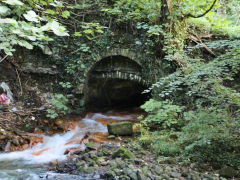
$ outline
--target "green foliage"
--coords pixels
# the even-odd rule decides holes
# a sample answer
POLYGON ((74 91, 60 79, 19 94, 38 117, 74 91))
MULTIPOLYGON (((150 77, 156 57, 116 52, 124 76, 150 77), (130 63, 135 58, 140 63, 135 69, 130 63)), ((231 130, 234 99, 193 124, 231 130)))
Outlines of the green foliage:
MULTIPOLYGON (((183 114, 177 118, 182 122, 180 128, 166 128, 155 130, 155 132, 144 132, 148 135, 147 144, 157 155, 172 156, 177 156, 187 160, 201 162, 208 162, 212 164, 225 165, 236 167, 240 167, 240 162, 238 157, 240 152, 240 130, 239 121, 240 97, 239 88, 235 88, 231 82, 235 82, 240 70, 240 61, 239 40, 233 41, 219 41, 208 43, 214 49, 219 49, 224 53, 209 61, 203 59, 191 58, 183 54, 186 66, 171 74, 162 78, 149 89, 144 92, 152 92, 154 99, 147 102, 143 107, 149 114, 143 122, 147 129, 152 127, 152 123, 163 120, 168 121, 172 119, 172 115, 168 120, 163 118, 165 111, 172 109, 167 102, 173 102, 181 107, 184 106, 185 108, 178 109, 178 114, 183 114), (146 121, 151 123, 144 123, 146 121)), ((142 136, 140 140, 145 140, 142 136)), ((188 54, 193 53, 188 51, 188 54)))
POLYGON ((50 119, 54 119, 58 117, 59 116, 64 115, 71 112, 70 111, 70 110, 67 105, 68 101, 68 99, 62 94, 55 94, 54 99, 53 98, 50 102, 52 107, 51 108, 47 110, 47 117, 52 118, 50 119))
POLYGON ((64 88, 68 88, 66 89, 72 88, 72 86, 70 82, 61 82, 59 84, 64 88))
MULTIPOLYGON (((235 0, 226 1, 222 0, 220 0, 215 6, 215 10, 212 11, 203 17, 199 18, 191 18, 188 20, 192 29, 191 29, 193 32, 193 29, 199 31, 199 30, 203 33, 211 33, 225 35, 231 38, 239 38, 240 28, 240 23, 238 15, 237 17, 236 15, 239 10, 240 6, 239 5, 239 1, 235 0)), ((195 11, 194 9, 191 10, 195 11)))
POLYGON ((210 162, 222 164, 227 164, 233 166, 240 166, 240 160, 236 157, 239 153, 240 142, 239 135, 239 129, 240 127, 238 122, 230 117, 226 111, 216 111, 218 110, 212 112, 208 110, 203 109, 195 112, 189 112, 185 114, 185 117, 188 122, 186 126, 183 128, 178 140, 183 148, 183 152, 186 157, 190 158, 195 161, 206 162, 210 162))
POLYGON ((82 22, 79 26, 79 28, 81 32, 76 32, 75 31, 74 36, 79 37, 85 37, 89 40, 92 40, 96 36, 105 32, 102 30, 106 27, 101 26, 99 23, 90 22, 88 23, 86 22, 82 22))
MULTIPOLYGON (((184 0, 176 3, 180 3, 178 5, 180 8, 183 14, 187 14, 191 13, 193 15, 198 15, 203 13, 212 5, 213 1, 211 0, 184 0)), ((221 5, 218 3, 216 4, 215 4, 214 8, 216 9, 221 5)))
POLYGON ((149 114, 144 120, 144 124, 145 122, 148 126, 157 128, 158 129, 165 129, 178 128, 182 123, 180 119, 180 114, 179 114, 183 109, 184 108, 176 105, 173 105, 172 102, 168 101, 169 100, 161 101, 157 101, 152 99, 148 101, 143 105, 141 107, 149 114))
POLYGON ((184 158, 192 161, 205 162, 209 162, 213 164, 221 164, 233 166, 238 167, 240 164, 239 158, 237 158, 240 151, 239 150, 240 145, 239 132, 240 127, 238 122, 232 119, 228 116, 227 112, 223 112, 219 111, 212 112, 206 109, 200 109, 197 111, 191 111, 184 113, 184 117, 186 124, 181 131, 177 132, 156 132, 152 133, 152 147, 155 153, 159 155, 172 156, 180 155, 184 158))
POLYGON ((170 156, 174 156, 178 155, 181 151, 181 150, 178 143, 177 144, 176 139, 171 138, 171 135, 169 133, 165 132, 154 132, 152 135, 151 139, 152 141, 152 148, 154 152, 158 155, 170 156))
MULTIPOLYGON (((142 122, 140 123, 138 123, 134 124, 134 129, 135 129, 139 130, 137 131, 140 132, 140 137, 139 135, 138 139, 137 143, 147 148, 152 144, 152 139, 151 135, 149 131, 149 128, 142 122)), ((142 121, 143 120, 143 116, 141 116, 139 117, 137 118, 142 121)))
MULTIPOLYGON (((209 13, 206 17, 198 18, 200 19, 195 19, 193 18, 189 19, 189 23, 191 27, 194 27, 194 29, 199 29, 197 30, 206 33, 211 33, 225 35, 231 38, 239 38, 240 29, 240 25, 232 24, 233 23, 232 20, 227 19, 227 17, 226 16, 218 15, 214 13, 209 13)), ((192 30, 193 32, 193 29, 192 30)))
MULTIPOLYGON (((69 36, 65 28, 58 22, 57 22, 56 18, 51 18, 43 16, 40 16, 36 9, 38 7, 34 4, 38 2, 28 1, 31 5, 30 7, 25 1, 24 3, 18 0, 9 1, 11 0, 6 0, 1 2, 0 3, 0 50, 3 50, 6 55, 13 55, 14 50, 16 45, 24 47, 28 49, 33 49, 33 46, 38 46, 43 49, 45 44, 52 39, 48 37, 47 32, 51 31, 58 36, 69 36)), ((48 1, 40 1, 40 4, 42 4, 48 1)))
POLYGON ((103 12, 106 12, 112 15, 122 17, 117 19, 117 23, 121 23, 125 22, 129 20, 138 21, 142 21, 147 20, 150 22, 157 22, 155 21, 159 18, 161 6, 161 2, 160 1, 150 0, 120 0, 115 3, 114 4, 114 8, 110 9, 102 9, 103 12))
POLYGON ((240 97, 240 94, 233 89, 223 86, 224 81, 231 81, 234 76, 238 73, 240 66, 240 55, 239 50, 240 49, 236 48, 218 57, 209 63, 205 63, 201 60, 194 59, 188 58, 188 66, 166 77, 160 79, 160 81, 152 85, 150 89, 144 92, 148 92, 151 90, 160 98, 168 98, 176 102, 185 105, 187 100, 189 106, 195 108, 199 105, 215 105, 219 108, 228 108, 231 104, 235 104, 236 99, 240 97))

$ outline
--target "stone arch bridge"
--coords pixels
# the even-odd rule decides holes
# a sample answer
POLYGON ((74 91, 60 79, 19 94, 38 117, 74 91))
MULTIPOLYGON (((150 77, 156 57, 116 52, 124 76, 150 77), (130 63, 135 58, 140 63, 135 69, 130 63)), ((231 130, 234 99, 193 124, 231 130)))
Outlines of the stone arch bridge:
POLYGON ((141 62, 144 57, 140 53, 138 54, 126 49, 112 49, 114 50, 109 50, 105 53, 102 53, 94 57, 94 62, 91 67, 89 67, 85 75, 85 79, 83 92, 84 96, 84 100, 86 108, 91 109, 105 107, 113 107, 136 106, 142 104, 146 100, 147 96, 142 94, 144 89, 148 88, 148 82, 143 76, 142 72, 144 67, 143 67, 141 62))

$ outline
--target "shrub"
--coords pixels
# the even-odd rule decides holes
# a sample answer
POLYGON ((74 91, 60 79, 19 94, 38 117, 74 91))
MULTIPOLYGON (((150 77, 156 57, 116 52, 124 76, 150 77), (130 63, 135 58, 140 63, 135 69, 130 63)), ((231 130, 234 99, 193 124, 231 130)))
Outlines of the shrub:
POLYGON ((207 162, 212 164, 225 165, 240 167, 240 127, 239 120, 233 118, 228 115, 227 111, 214 111, 212 112, 208 110, 199 108, 197 111, 189 111, 184 113, 185 126, 179 131, 165 131, 167 130, 153 132, 150 137, 151 141, 152 149, 157 155, 172 156, 180 156, 185 159, 188 160, 200 162, 207 162))
POLYGON ((53 98, 50 102, 51 104, 51 108, 47 110, 47 114, 46 116, 52 119, 54 119, 61 115, 66 115, 64 114, 70 113, 70 110, 67 105, 68 101, 68 99, 62 94, 55 94, 54 99, 53 98))
POLYGON ((183 128, 177 141, 182 149, 184 156, 193 160, 201 162, 209 162, 213 163, 226 164, 234 166, 240 166, 239 152, 240 154, 240 142, 239 133, 240 127, 238 121, 228 116, 227 112, 221 111, 217 111, 211 112, 208 110, 202 109, 195 112, 191 111, 187 113, 185 113, 185 117, 188 122, 183 128), (234 124, 235 128, 232 127, 234 124))
POLYGON ((150 114, 145 118, 144 123, 148 125, 150 127, 156 129, 164 129, 179 128, 182 124, 181 118, 180 117, 180 113, 183 109, 185 107, 181 106, 173 105, 169 100, 161 101, 157 101, 153 99, 151 99, 143 105, 140 107, 142 108, 147 112, 150 114))

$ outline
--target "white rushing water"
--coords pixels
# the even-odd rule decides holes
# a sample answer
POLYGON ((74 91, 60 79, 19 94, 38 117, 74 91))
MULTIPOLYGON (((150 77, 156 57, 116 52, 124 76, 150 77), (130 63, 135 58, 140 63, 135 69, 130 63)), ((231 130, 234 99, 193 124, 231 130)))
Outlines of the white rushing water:
POLYGON ((59 174, 47 171, 47 167, 46 163, 56 160, 61 161, 65 160, 68 157, 63 153, 67 150, 65 149, 80 146, 76 144, 64 145, 68 142, 73 139, 80 129, 76 128, 75 130, 62 134, 57 134, 53 136, 43 136, 44 140, 43 143, 39 143, 33 147, 29 149, 23 151, 15 152, 4 153, 0 154, 0 180, 27 180, 50 179, 77 179, 77 177, 71 175, 59 174), (38 152, 43 150, 47 150, 45 152, 39 155, 33 155, 32 153, 38 152))
POLYGON ((104 115, 100 113, 94 113, 87 116, 79 121, 79 127, 77 126, 74 130, 70 131, 60 134, 56 134, 52 136, 40 135, 43 139, 43 143, 39 143, 28 149, 23 151, 3 153, 0 153, 0 180, 24 180, 47 179, 84 179, 77 176, 67 175, 61 174, 57 174, 52 172, 48 172, 46 168, 48 163, 57 160, 62 161, 67 159, 67 155, 64 155, 64 153, 67 149, 77 147, 79 146, 79 141, 78 143, 66 145, 69 142, 75 140, 82 139, 86 132, 107 132, 107 127, 102 125, 102 123, 96 121, 96 119, 102 119, 125 120, 130 120, 132 117, 127 115, 119 117, 121 116, 104 115), (33 154, 41 151, 45 151, 43 153, 39 153, 39 155, 33 155, 33 154))
POLYGON ((76 144, 66 145, 65 144, 71 140, 74 136, 78 130, 78 128, 75 129, 75 130, 67 132, 68 133, 62 134, 57 134, 53 136, 43 136, 44 140, 44 142, 43 143, 39 143, 33 147, 29 149, 23 151, 6 153, 0 154, 0 163, 1 161, 12 160, 21 160, 28 164, 38 164, 50 162, 55 160, 59 160, 59 161, 67 159, 65 158, 67 157, 63 155, 67 148, 77 147, 77 145, 76 144), (40 151, 45 150, 47 151, 37 156, 32 154, 32 153, 40 151))

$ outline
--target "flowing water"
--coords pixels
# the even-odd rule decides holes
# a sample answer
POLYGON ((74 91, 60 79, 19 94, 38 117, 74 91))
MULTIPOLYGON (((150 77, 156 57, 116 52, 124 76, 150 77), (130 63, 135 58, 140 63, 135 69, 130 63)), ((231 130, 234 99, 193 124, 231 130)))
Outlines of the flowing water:
POLYGON ((0 180, 20 180, 49 179, 84 179, 83 177, 67 174, 61 174, 48 171, 48 163, 55 161, 62 161, 66 160, 69 155, 65 152, 72 152, 66 150, 77 149, 84 149, 86 145, 82 142, 87 132, 94 137, 94 135, 97 142, 107 140, 107 129, 106 124, 110 122, 121 121, 127 120, 134 121, 137 119, 138 113, 116 113, 110 112, 108 113, 88 113, 84 118, 75 120, 74 122, 68 121, 72 125, 66 133, 56 134, 52 136, 42 135, 35 135, 43 139, 41 143, 36 143, 33 147, 23 151, 3 153, 0 154, 0 180))

